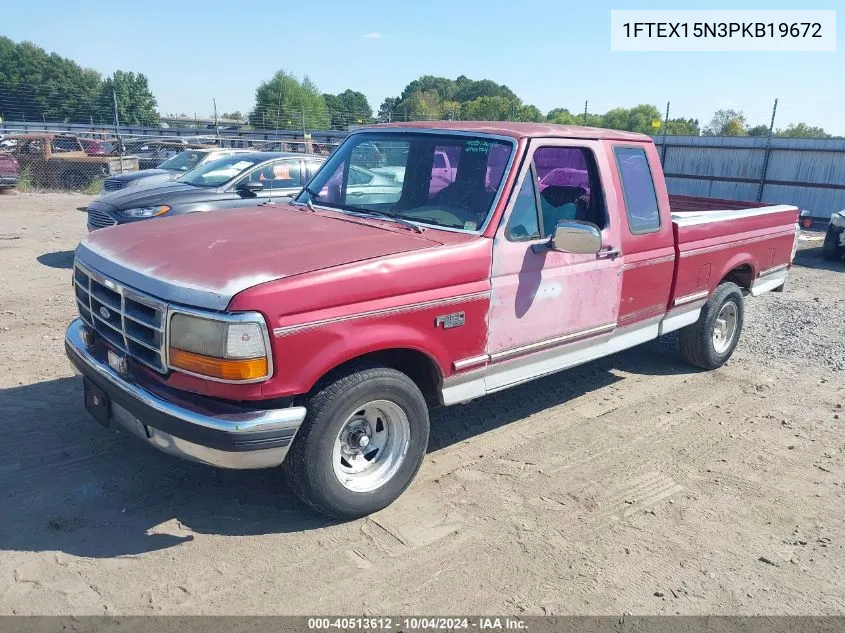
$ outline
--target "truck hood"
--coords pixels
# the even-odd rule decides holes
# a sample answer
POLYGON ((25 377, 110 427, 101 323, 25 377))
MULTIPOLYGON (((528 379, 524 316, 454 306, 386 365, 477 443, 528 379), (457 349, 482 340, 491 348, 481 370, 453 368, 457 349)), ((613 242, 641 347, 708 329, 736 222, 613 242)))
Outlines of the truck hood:
POLYGON ((197 187, 177 181, 171 181, 161 182, 155 178, 149 183, 143 180, 136 185, 102 195, 95 201, 100 208, 119 210, 154 205, 166 204, 173 205, 184 199, 194 199, 205 194, 215 195, 216 190, 212 188, 197 187))
POLYGON ((289 205, 269 205, 261 207, 185 215, 107 228, 89 234, 77 247, 76 257, 79 262, 121 283, 169 302, 215 310, 224 310, 236 293, 260 284, 317 270, 383 256, 437 246, 443 243, 401 227, 372 225, 334 212, 312 212, 289 205))

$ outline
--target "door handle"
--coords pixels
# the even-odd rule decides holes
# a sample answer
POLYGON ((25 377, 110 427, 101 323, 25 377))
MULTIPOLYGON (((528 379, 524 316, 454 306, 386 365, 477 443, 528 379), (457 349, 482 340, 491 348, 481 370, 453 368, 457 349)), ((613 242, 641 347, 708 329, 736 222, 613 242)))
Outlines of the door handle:
POLYGON ((608 247, 600 251, 596 255, 597 259, 610 259, 612 260, 621 255, 621 250, 617 248, 612 247, 608 247))

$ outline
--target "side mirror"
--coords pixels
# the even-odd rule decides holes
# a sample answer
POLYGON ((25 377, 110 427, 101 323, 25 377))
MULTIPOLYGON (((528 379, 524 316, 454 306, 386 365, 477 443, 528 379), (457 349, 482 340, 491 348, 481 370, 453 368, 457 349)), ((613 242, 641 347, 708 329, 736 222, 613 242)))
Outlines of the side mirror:
POLYGON ((590 223, 572 220, 563 220, 558 222, 546 246, 552 250, 577 254, 596 254, 602 249, 602 238, 598 227, 590 223))
POLYGON ((259 192, 263 191, 264 187, 263 183, 258 181, 253 181, 245 180, 238 184, 236 189, 240 192, 249 195, 255 195, 259 192))

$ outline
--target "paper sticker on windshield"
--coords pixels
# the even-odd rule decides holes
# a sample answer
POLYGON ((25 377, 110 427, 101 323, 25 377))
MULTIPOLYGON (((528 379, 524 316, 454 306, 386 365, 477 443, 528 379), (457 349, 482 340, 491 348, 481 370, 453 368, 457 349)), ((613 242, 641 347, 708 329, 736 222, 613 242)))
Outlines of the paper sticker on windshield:
POLYGON ((478 139, 471 139, 466 141, 464 150, 469 153, 487 153, 493 143, 492 142, 478 139))
POLYGON ((240 171, 249 167, 253 165, 253 163, 249 161, 239 161, 231 166, 231 169, 240 171))
POLYGON ((476 222, 468 221, 464 223, 464 230, 472 231, 476 230, 477 226, 476 222))

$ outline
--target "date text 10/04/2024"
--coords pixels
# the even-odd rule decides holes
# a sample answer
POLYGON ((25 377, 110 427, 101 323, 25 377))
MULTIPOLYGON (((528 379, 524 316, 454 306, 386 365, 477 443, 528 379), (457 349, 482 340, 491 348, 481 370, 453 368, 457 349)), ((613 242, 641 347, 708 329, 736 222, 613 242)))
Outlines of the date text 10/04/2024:
POLYGON ((527 630, 527 623, 522 619, 510 617, 480 617, 476 618, 458 617, 407 617, 403 618, 383 617, 348 617, 344 618, 308 618, 308 629, 316 631, 341 630, 360 630, 380 631, 403 630, 410 631, 415 630, 422 631, 445 630, 451 631, 458 630, 483 630, 522 631, 527 630))

